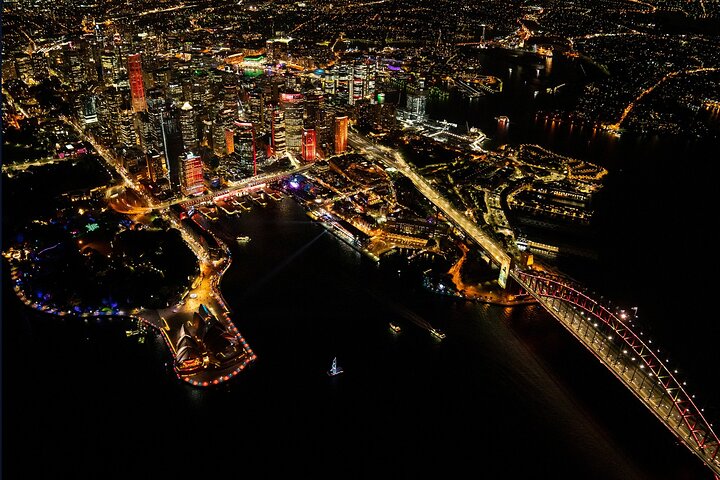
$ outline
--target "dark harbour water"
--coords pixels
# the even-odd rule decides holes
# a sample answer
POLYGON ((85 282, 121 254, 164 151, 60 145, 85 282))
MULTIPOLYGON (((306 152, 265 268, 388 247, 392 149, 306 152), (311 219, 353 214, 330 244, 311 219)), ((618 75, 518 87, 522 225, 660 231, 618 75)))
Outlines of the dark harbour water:
MULTIPOLYGON (((289 198, 224 222, 220 229, 229 235, 248 234, 253 240, 244 247, 234 246, 234 261, 222 284, 237 325, 260 359, 227 387, 198 391, 180 383, 165 364, 170 359, 162 340, 153 334, 144 345, 125 335, 126 321, 62 319, 27 311, 11 293, 3 272, 3 478, 185 478, 223 475, 274 478, 282 476, 360 478, 397 476, 403 478, 465 478, 470 474, 485 478, 680 479, 709 478, 704 467, 585 351, 545 314, 534 308, 508 309, 475 304, 428 294, 419 288, 418 268, 398 268, 391 258, 376 266, 317 225, 289 198), (440 344, 417 325, 425 321, 446 331, 448 337, 440 344), (346 372, 332 379, 325 374, 334 355, 346 372), (404 332, 395 337, 386 326, 390 320, 400 324, 404 332)), ((19 187, 5 183, 5 194, 19 187)))

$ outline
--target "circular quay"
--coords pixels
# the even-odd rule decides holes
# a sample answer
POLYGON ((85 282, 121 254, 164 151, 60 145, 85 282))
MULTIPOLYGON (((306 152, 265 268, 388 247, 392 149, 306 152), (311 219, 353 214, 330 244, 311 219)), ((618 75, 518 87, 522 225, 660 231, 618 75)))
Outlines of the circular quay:
POLYGON ((720 337, 714 271, 720 147, 720 2, 713 0, 462 1, 456 0, 172 0, 73 2, 63 0, 3 1, 1 67, 2 474, 4 479, 185 479, 222 475, 262 478, 435 478, 631 480, 720 480, 720 337))

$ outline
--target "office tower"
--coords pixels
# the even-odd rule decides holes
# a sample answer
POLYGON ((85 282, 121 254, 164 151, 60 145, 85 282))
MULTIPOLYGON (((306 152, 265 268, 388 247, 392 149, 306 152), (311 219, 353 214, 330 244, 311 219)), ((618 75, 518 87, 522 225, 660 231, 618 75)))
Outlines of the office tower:
POLYGON ((324 108, 325 100, 321 91, 315 91, 308 94, 305 101, 306 115, 306 119, 305 126, 308 128, 318 129, 323 122, 324 116, 324 108))
POLYGON ((202 193, 204 189, 203 176, 202 161, 200 156, 188 151, 181 156, 180 164, 181 166, 181 191, 186 196, 197 195, 202 193))
POLYGON ((347 149, 348 123, 348 116, 336 116, 335 119, 335 154, 344 153, 347 149))
POLYGON ((304 129, 302 139, 302 157, 304 161, 310 162, 314 161, 316 157, 316 129, 304 129))
POLYGON ((166 178, 166 174, 165 167, 166 163, 163 155, 155 150, 151 149, 146 152, 146 156, 148 173, 148 177, 153 183, 157 183, 161 180, 166 178))
POLYGON ((426 98, 425 93, 421 92, 419 93, 408 93, 407 97, 406 106, 406 110, 414 117, 421 118, 425 117, 426 102, 426 98))
POLYGON ((245 113, 247 118, 257 126, 263 126, 265 123, 265 116, 264 101, 262 91, 255 89, 248 92, 248 108, 245 113))
POLYGON ((82 100, 82 113, 81 117, 85 125, 93 124, 98 122, 98 110, 97 106, 98 102, 97 96, 93 94, 87 94, 82 100))
POLYGON ((116 82, 119 78, 119 72, 116 65, 115 58, 112 51, 105 51, 101 53, 100 58, 102 81, 104 85, 109 86, 116 82))
MULTIPOLYGON (((81 51, 77 48, 72 48, 65 51, 65 61, 64 70, 69 83, 74 90, 79 90, 81 85, 85 79, 85 68, 83 59, 81 56, 81 51)), ((21 64, 18 64, 18 71, 22 76, 21 64)), ((30 59, 28 56, 28 62, 30 59)))
POLYGON ((180 188, 180 160, 184 150, 178 110, 168 103, 160 104, 159 118, 160 135, 170 187, 172 192, 178 192, 180 188))
POLYGON ((224 84, 222 91, 222 106, 223 110, 231 110, 234 112, 234 116, 238 114, 239 106, 238 89, 236 85, 232 84, 224 84))
POLYGON ((147 111, 147 105, 145 97, 145 90, 143 76, 141 55, 139 54, 128 55, 128 76, 131 90, 132 108, 134 112, 147 111))
POLYGON ((225 152, 227 155, 231 154, 235 152, 235 132, 233 129, 226 126, 224 129, 225 142, 225 152))
POLYGON ((317 90, 306 96, 306 117, 305 126, 309 129, 314 129, 316 133, 316 145, 328 145, 332 143, 333 130, 332 125, 333 117, 327 114, 325 104, 325 98, 321 90, 317 90))
POLYGON ((272 106, 271 123, 271 144, 273 155, 280 157, 286 153, 286 143, 285 124, 283 112, 281 109, 276 106, 272 106))
POLYGON ((189 102, 185 102, 180 108, 180 124, 183 143, 186 149, 193 150, 197 148, 198 144, 197 125, 196 123, 195 110, 189 102))
POLYGON ((212 145, 214 153, 219 156, 225 156, 234 151, 232 132, 232 126, 234 118, 234 112, 231 110, 223 110, 218 113, 212 124, 212 145), (229 134, 227 130, 231 131, 229 134))
POLYGON ((294 154, 300 153, 301 147, 303 128, 304 106, 304 96, 299 93, 284 93, 280 95, 280 106, 284 114, 285 132, 286 147, 288 151, 294 154))
POLYGON ((242 165, 249 168, 252 164, 252 174, 257 176, 257 150, 255 130, 253 123, 249 122, 234 122, 235 139, 234 142, 236 154, 240 157, 242 165))
POLYGON ((118 142, 125 146, 132 146, 137 145, 137 137, 134 122, 134 114, 129 109, 116 114, 118 118, 118 131, 117 136, 118 142))

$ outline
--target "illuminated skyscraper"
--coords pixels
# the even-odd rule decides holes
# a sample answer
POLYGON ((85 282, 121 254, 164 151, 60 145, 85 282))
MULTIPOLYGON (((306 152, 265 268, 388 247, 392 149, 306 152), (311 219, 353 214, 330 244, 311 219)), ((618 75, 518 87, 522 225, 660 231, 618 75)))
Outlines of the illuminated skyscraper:
POLYGON ((181 158, 181 183, 182 193, 187 196, 202 194, 204 189, 202 163, 200 156, 190 152, 186 152, 181 158))
POLYGON ((232 125, 235 111, 228 109, 219 112, 212 124, 212 144, 214 153, 221 157, 228 155, 234 151, 233 130, 232 125))
POLYGON ((128 75, 131 91, 132 107, 134 112, 138 112, 147 110, 147 105, 145 97, 145 90, 143 76, 141 55, 139 54, 128 55, 128 75))
POLYGON ((284 93, 280 95, 280 106, 284 115, 286 147, 288 151, 294 154, 300 154, 303 130, 304 102, 304 95, 297 93, 284 93))
POLYGON ((309 128, 318 129, 323 122, 324 114, 324 97, 322 91, 317 90, 308 94, 305 101, 306 115, 306 127, 309 128))
POLYGON ((235 152, 235 137, 234 139, 235 133, 232 128, 226 127, 224 131, 225 139, 225 150, 228 155, 235 152))
POLYGON ((192 106, 189 102, 185 102, 180 109, 180 123, 183 142, 186 149, 193 150, 198 146, 198 139, 195 112, 192 106))
POLYGON ((306 96, 306 119, 305 124, 306 128, 315 130, 316 134, 316 145, 328 145, 332 144, 333 136, 333 116, 327 114, 325 107, 325 99, 321 90, 316 90, 306 96))
POLYGON ((316 157, 316 133, 315 129, 304 129, 302 137, 302 157, 304 161, 310 162, 314 161, 316 157))
POLYGON ((250 122, 234 122, 235 139, 234 141, 236 154, 240 157, 243 165, 252 165, 252 174, 257 176, 257 148, 254 124, 250 122))
POLYGON ((96 95, 90 94, 85 96, 82 102, 82 117, 85 124, 93 124, 98 122, 97 106, 98 100, 96 95))
POLYGON ((406 110, 410 113, 413 118, 422 119, 426 117, 425 113, 426 107, 426 96, 424 92, 420 92, 418 93, 408 93, 407 98, 406 106, 406 110))
POLYGON ((339 116, 335 118, 335 153, 337 154, 344 153, 347 149, 348 123, 348 116, 339 116))
POLYGON ((164 155, 154 150, 148 150, 146 153, 147 166, 148 170, 148 178, 154 183, 158 183, 161 179, 166 178, 164 155))
POLYGON ((137 137, 133 119, 134 121, 134 114, 129 110, 117 112, 118 129, 117 138, 119 143, 125 146, 132 146, 137 145, 137 137))
POLYGON ((285 125, 283 111, 275 105, 272 110, 271 123, 271 145, 274 156, 280 157, 286 153, 286 146, 285 125))
POLYGON ((258 89, 256 89, 249 92, 247 101, 248 107, 245 112, 247 118, 255 124, 261 126, 265 124, 265 116, 264 101, 262 91, 258 89))
POLYGON ((179 121, 179 115, 176 109, 167 104, 164 109, 160 112, 162 145, 165 156, 167 173, 170 183, 170 187, 173 192, 178 192, 180 187, 180 161, 184 150, 181 131, 179 121))

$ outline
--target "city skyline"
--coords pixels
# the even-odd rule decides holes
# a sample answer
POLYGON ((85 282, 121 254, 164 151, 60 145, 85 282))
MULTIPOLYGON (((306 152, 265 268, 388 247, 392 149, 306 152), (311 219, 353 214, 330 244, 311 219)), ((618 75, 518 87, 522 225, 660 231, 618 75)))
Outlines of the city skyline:
MULTIPOLYGON (((720 477, 720 441, 712 427, 720 411, 720 392, 709 366, 717 363, 718 331, 706 319, 711 313, 695 300, 684 320, 682 294, 701 299, 710 287, 693 257, 674 266, 692 242, 706 244, 720 133, 720 3, 676 0, 541 4, 382 1, 378 2, 243 2, 232 4, 206 0, 191 4, 109 2, 92 5, 17 1, 4 4, 2 64, 4 287, 19 302, 2 313, 66 322, 111 319, 127 322, 127 339, 157 341, 170 375, 209 403, 215 388, 239 389, 246 381, 272 395, 277 387, 260 387, 280 359, 269 335, 247 318, 266 309, 264 285, 288 280, 290 265, 305 261, 307 279, 277 294, 278 305, 311 287, 315 270, 328 293, 303 293, 298 319, 314 332, 313 319, 327 301, 351 317, 354 311, 395 311, 404 321, 369 316, 360 329, 383 326, 388 330, 374 341, 389 359, 411 346, 457 356, 459 346, 485 358, 466 330, 442 319, 456 308, 474 307, 461 318, 501 314, 525 320, 510 327, 522 346, 508 354, 515 360, 526 347, 533 362, 547 364, 537 384, 561 383, 567 397, 600 417, 615 416, 593 402, 628 396, 679 450, 678 462, 639 455, 619 432, 605 447, 617 454, 617 478, 685 478, 692 469, 720 477), (560 354, 601 366, 592 378, 608 377, 622 390, 587 401, 580 370, 571 375, 553 359, 560 354), (330 240, 358 257, 358 265, 310 263, 311 249, 330 240), (378 275, 377 284, 331 293, 354 275, 378 275), (523 322, 531 322, 549 336, 541 348, 523 322), (254 269, 263 273, 237 284, 235 279, 254 269), (275 255, 307 237, 282 259, 275 255), (358 304, 358 288, 371 293, 358 304), (308 229, 288 238, 288 228, 308 229)), ((331 388, 345 389, 334 402, 358 402, 352 390, 372 385, 353 378, 354 354, 367 341, 360 337, 332 353, 331 388)), ((295 315, 289 305, 266 318, 272 323, 295 315)), ((324 334, 308 342, 322 349, 337 344, 337 333, 317 344, 324 334)), ((416 373, 391 388, 402 399, 414 389, 399 387, 416 373)), ((323 399, 327 391, 305 385, 310 398, 323 399)), ((363 379, 382 374, 369 365, 360 369, 363 379)), ((599 470, 596 460, 565 468, 599 470)), ((401 447, 402 458, 414 465, 420 459, 401 447)), ((476 414, 467 408, 456 411, 472 423, 476 414)), ((376 400, 366 423, 384 407, 376 400)), ((449 446, 437 454, 451 458, 449 446)))

